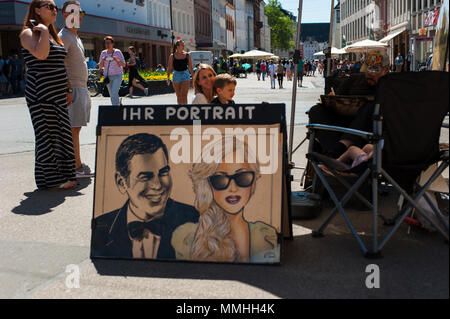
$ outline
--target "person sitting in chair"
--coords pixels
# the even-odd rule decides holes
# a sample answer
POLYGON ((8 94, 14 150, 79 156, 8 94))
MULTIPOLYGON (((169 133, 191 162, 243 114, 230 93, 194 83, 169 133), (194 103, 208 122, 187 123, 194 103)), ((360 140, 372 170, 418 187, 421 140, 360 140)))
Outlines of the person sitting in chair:
MULTIPOLYGON (((380 78, 384 76, 389 72, 390 66, 389 58, 386 53, 372 52, 368 54, 366 61, 366 72, 352 75, 343 81, 335 89, 331 90, 330 95, 360 95, 375 96, 376 86, 380 78)), ((330 110, 326 105, 318 104, 312 107, 308 112, 310 124, 321 124, 345 127, 361 130, 370 131, 372 127, 372 119, 374 103, 370 101, 360 108, 354 117, 344 117, 330 110)), ((320 142, 321 152, 333 158, 339 158, 350 146, 355 145, 362 148, 366 145, 360 138, 350 135, 343 135, 338 132, 322 131, 318 131, 315 138, 320 142)))

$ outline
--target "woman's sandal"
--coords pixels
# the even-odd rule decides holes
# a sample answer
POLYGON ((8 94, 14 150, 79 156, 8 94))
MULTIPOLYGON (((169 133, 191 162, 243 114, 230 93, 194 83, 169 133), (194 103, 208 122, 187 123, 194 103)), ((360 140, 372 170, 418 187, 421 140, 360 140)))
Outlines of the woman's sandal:
POLYGON ((75 181, 68 181, 58 186, 51 188, 51 190, 67 190, 75 188, 77 186, 77 182, 75 181))

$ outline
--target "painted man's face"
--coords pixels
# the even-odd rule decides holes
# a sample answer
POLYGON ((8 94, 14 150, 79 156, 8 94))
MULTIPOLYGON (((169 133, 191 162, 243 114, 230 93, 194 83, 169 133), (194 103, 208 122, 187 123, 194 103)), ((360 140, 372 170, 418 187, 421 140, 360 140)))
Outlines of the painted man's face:
POLYGON ((131 208, 136 215, 143 219, 147 219, 153 216, 163 214, 172 188, 172 183, 168 161, 161 147, 153 154, 143 154, 133 156, 129 163, 129 167, 130 174, 127 179, 123 178, 119 173, 116 173, 116 181, 121 193, 127 194, 130 200, 130 204, 131 208))

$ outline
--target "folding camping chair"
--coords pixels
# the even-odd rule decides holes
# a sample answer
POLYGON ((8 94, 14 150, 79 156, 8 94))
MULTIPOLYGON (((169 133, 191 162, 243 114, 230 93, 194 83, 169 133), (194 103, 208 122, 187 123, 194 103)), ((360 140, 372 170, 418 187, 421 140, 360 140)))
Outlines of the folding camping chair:
POLYGON ((308 157, 318 177, 336 206, 320 227, 313 232, 313 237, 322 237, 324 231, 333 218, 340 212, 366 257, 375 258, 381 256, 381 250, 413 208, 434 226, 437 231, 443 235, 448 243, 449 237, 449 225, 435 209, 433 209, 438 219, 444 226, 444 230, 433 220, 428 217, 417 203, 424 195, 428 187, 448 166, 448 152, 439 152, 439 141, 441 125, 449 109, 449 100, 448 93, 449 83, 448 72, 431 72, 387 74, 378 83, 373 121, 373 132, 368 132, 339 127, 316 124, 307 125, 310 139, 308 157), (352 169, 331 158, 314 151, 315 133, 319 130, 326 130, 359 136, 374 145, 374 155, 372 160, 352 169), (383 178, 402 194, 408 202, 391 229, 378 245, 378 185, 383 178), (372 247, 368 249, 359 236, 344 209, 345 204, 354 195, 372 210, 372 247), (349 191, 339 200, 327 180, 319 164, 324 165, 349 191), (421 189, 416 181, 421 172, 433 164, 441 162, 438 168, 421 189), (372 194, 372 204, 359 194, 358 190, 367 179, 371 180, 372 194), (339 177, 340 172, 359 172, 359 179, 352 186, 339 177))

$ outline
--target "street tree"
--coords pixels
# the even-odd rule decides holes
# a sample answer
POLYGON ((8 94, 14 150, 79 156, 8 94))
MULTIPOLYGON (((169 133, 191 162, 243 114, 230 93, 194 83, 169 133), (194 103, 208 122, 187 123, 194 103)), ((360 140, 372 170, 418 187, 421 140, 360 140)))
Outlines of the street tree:
POLYGON ((295 22, 289 16, 282 8, 281 3, 277 0, 269 0, 265 8, 265 13, 268 17, 268 23, 270 27, 271 31, 271 37, 272 49, 290 50, 295 47, 294 40, 293 42, 295 31, 295 22))

